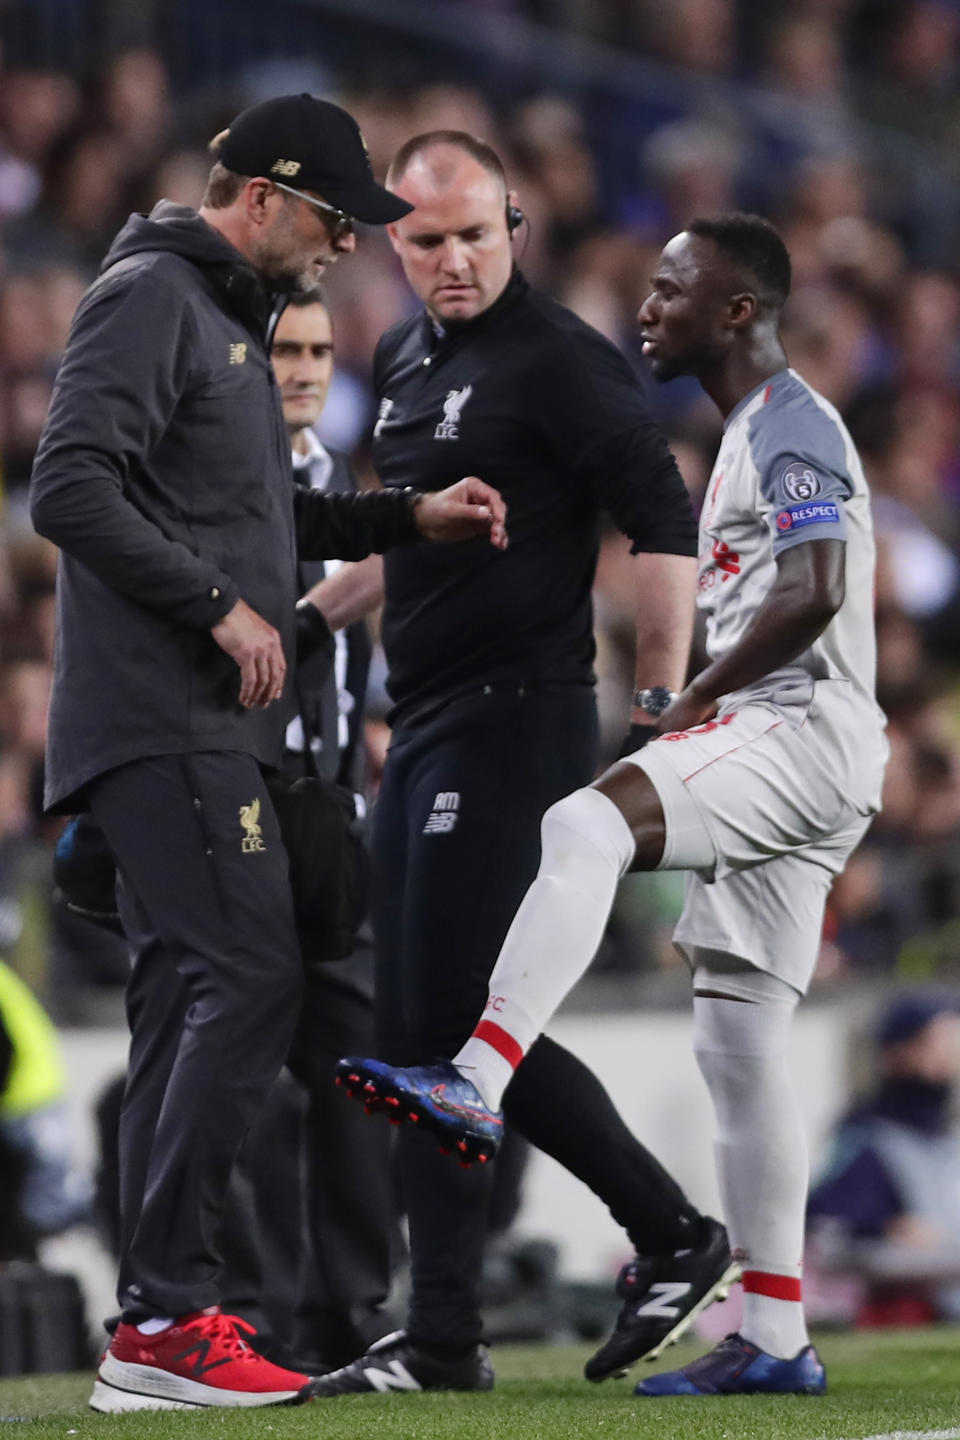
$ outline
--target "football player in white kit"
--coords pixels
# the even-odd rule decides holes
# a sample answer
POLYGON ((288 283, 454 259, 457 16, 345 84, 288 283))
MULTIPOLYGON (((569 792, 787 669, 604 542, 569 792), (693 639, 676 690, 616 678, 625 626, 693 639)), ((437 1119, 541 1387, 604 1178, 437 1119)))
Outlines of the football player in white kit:
MULTIPOLYGON (((693 972, 695 1052, 717 1114, 716 1154, 725 1218, 743 1269, 744 1313, 741 1331, 692 1364, 638 1384, 638 1395, 823 1392, 825 1371, 807 1335, 801 1296, 801 1261, 808 1168, 805 1136, 786 1056, 790 1020, 816 966, 826 894, 878 809, 886 752, 883 717, 874 700, 873 543, 868 490, 852 440, 835 409, 789 368, 777 328, 790 283, 790 258, 776 230, 759 217, 736 214, 694 222, 666 245, 638 319, 656 380, 694 373, 722 412, 726 426, 701 516, 698 582, 709 663, 680 694, 642 692, 658 738, 546 812, 541 867, 514 920, 494 970, 485 1015, 453 1063, 402 1071, 373 1061, 349 1062, 350 1077, 362 1074, 365 1099, 434 1128, 466 1158, 496 1151, 500 1097, 516 1066, 596 952, 620 876, 629 870, 682 869, 691 872, 675 940, 693 972)), ((638 1321, 645 1305, 682 1304, 683 1280, 666 1274, 634 1303, 638 1321)))

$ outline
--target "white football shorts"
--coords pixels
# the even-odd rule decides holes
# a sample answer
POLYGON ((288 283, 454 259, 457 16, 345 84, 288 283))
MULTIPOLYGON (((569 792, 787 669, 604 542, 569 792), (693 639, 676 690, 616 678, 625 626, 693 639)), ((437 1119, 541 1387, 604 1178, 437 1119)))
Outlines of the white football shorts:
POLYGON ((837 726, 846 727, 852 717, 850 688, 843 682, 822 681, 808 707, 750 703, 739 709, 722 709, 716 720, 688 731, 662 736, 628 758, 648 775, 660 798, 666 821, 666 845, 659 869, 689 869, 685 905, 673 938, 678 949, 692 967, 695 949, 707 949, 735 956, 805 992, 819 953, 825 902, 830 886, 863 836, 876 809, 887 745, 873 716, 860 729, 856 763, 850 764, 851 747, 836 744, 837 726))

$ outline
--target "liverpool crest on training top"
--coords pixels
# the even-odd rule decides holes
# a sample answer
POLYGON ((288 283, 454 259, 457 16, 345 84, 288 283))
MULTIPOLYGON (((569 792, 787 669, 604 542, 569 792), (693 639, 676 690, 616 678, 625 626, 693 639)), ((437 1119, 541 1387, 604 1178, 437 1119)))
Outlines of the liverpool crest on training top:
POLYGON ((459 432, 458 428, 463 408, 472 393, 472 385, 466 385, 460 389, 449 391, 443 403, 444 416, 437 426, 435 432, 435 439, 442 440, 459 440, 459 432))

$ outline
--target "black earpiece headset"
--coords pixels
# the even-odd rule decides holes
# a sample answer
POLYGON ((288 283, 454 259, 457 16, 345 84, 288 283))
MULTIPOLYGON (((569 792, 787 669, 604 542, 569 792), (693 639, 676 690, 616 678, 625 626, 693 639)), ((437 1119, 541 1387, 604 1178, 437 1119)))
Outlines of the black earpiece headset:
POLYGON ((506 224, 509 235, 512 235, 526 219, 525 215, 519 207, 508 203, 506 209, 506 224))

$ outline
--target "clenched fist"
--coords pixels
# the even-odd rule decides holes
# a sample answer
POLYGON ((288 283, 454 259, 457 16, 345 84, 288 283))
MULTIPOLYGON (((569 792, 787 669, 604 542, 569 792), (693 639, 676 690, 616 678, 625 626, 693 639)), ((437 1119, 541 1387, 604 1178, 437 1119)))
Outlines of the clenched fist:
POLYGON ((502 550, 507 548, 506 516, 507 508, 499 492, 475 476, 469 476, 442 491, 425 493, 417 504, 415 514, 417 525, 425 539, 442 542, 452 542, 487 535, 494 546, 502 550))

